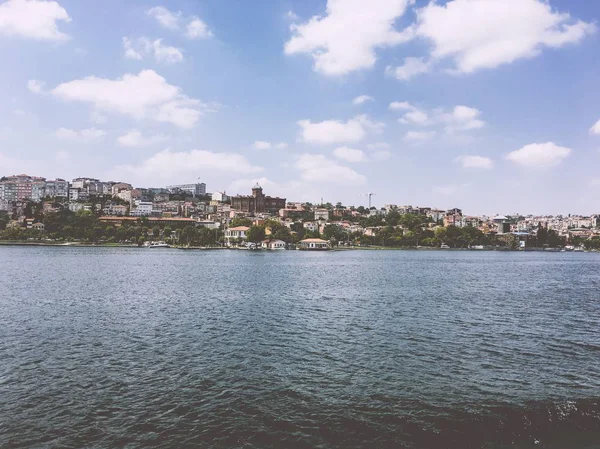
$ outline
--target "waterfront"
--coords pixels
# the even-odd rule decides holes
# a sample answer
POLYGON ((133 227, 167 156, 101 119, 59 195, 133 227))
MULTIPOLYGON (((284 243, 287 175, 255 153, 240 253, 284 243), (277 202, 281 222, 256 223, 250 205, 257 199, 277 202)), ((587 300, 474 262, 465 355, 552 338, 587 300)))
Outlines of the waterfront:
POLYGON ((584 253, 534 253, 413 251, 285 252, 144 250, 131 248, 0 247, 0 446, 11 448, 208 447, 297 448, 533 448, 580 449, 600 440, 600 337, 597 332, 600 319, 600 254, 584 253))

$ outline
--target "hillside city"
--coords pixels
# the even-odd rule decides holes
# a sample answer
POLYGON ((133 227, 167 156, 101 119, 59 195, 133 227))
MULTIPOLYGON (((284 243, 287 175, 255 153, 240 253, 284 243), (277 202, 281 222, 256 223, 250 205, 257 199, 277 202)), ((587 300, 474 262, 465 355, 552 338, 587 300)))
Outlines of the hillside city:
POLYGON ((142 244, 152 241, 163 241, 187 247, 241 247, 251 244, 268 249, 278 249, 298 245, 307 249, 324 249, 337 246, 425 247, 438 248, 572 250, 600 250, 600 215, 584 216, 522 216, 469 216, 458 208, 448 210, 388 204, 380 208, 326 203, 317 205, 268 196, 259 185, 249 186, 248 195, 229 196, 226 192, 208 193, 204 183, 181 184, 155 188, 137 188, 126 182, 103 181, 91 178, 77 178, 70 181, 32 176, 23 174, 0 177, 0 240, 53 242, 74 241, 93 243, 142 244))

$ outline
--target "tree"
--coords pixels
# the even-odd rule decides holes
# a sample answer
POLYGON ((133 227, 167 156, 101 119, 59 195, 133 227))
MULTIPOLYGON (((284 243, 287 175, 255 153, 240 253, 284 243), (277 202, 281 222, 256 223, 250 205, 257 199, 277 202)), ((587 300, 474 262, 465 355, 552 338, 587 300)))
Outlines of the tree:
POLYGON ((245 226, 248 227, 252 226, 252 220, 251 220, 247 218, 236 217, 231 221, 230 226, 231 227, 245 226))
POLYGON ((246 234, 248 242, 258 243, 264 240, 265 238, 265 228, 262 226, 255 226, 255 225, 250 227, 246 234))

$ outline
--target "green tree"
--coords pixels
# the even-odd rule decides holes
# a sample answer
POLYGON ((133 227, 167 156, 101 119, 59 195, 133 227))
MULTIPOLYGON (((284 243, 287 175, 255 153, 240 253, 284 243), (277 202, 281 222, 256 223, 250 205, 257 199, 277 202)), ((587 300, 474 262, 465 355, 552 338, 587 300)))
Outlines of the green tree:
POLYGON ((248 242, 258 243, 264 240, 265 238, 265 228, 262 226, 251 226, 247 232, 246 234, 248 242))

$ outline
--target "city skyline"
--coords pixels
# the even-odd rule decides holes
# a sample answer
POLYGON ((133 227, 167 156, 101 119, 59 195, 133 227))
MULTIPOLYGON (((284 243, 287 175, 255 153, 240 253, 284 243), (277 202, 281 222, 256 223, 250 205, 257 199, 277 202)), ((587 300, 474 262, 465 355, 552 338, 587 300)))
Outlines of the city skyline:
POLYGON ((99 5, 72 1, 0 0, 0 54, 11 69, 0 74, 0 91, 6 100, 0 108, 0 175, 26 174, 68 179, 83 176, 127 182, 142 188, 194 182, 199 177, 215 191, 244 192, 257 182, 272 194, 299 201, 366 204, 364 194, 375 191, 374 204, 415 204, 447 209, 458 206, 474 215, 520 212, 538 215, 597 214, 600 210, 600 107, 596 86, 600 65, 595 57, 600 39, 597 27, 600 6, 581 0, 478 2, 497 9, 480 17, 472 0, 453 0, 446 2, 379 0, 372 2, 370 15, 362 18, 359 29, 342 26, 364 10, 353 0, 264 2, 259 4, 234 0, 226 7, 219 1, 126 2, 106 1, 99 5))

